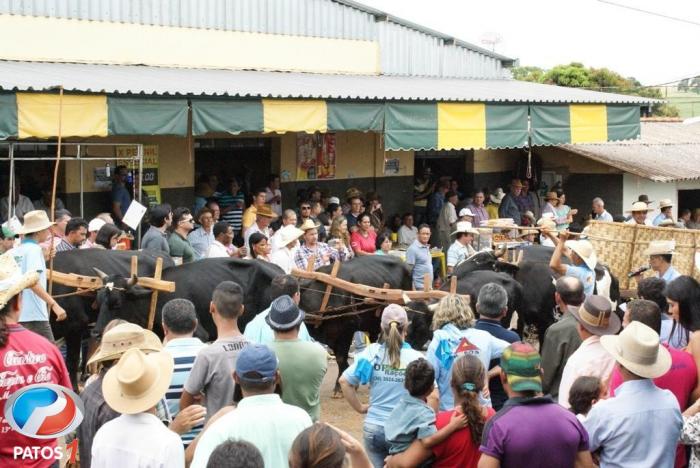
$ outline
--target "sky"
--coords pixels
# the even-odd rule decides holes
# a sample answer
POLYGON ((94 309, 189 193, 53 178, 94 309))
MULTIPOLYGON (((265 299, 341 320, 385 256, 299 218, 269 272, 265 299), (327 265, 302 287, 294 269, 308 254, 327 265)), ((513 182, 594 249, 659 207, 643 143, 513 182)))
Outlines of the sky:
POLYGON ((496 52, 519 60, 520 64, 549 68, 555 65, 576 61, 592 67, 606 67, 629 77, 635 77, 645 85, 655 85, 700 75, 700 0, 609 0, 617 3, 684 19, 698 24, 690 24, 625 9, 595 0, 359 0, 360 2, 399 17, 489 49, 492 47, 481 42, 485 37, 497 35, 502 39, 495 47, 496 52))

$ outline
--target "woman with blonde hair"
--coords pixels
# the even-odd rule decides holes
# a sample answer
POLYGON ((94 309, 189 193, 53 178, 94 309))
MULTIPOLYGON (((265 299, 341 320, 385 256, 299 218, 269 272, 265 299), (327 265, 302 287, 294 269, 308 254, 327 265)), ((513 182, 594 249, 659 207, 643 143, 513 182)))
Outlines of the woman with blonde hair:
MULTIPOLYGON (((456 358, 464 354, 473 355, 479 358, 484 368, 488 369, 490 360, 500 357, 504 349, 509 346, 508 342, 494 337, 486 331, 473 328, 475 317, 470 305, 464 296, 450 294, 441 299, 433 316, 433 338, 428 348, 426 358, 434 366, 440 395, 440 410, 446 410, 453 407, 454 401, 450 382, 452 367, 456 358)), ((498 373, 488 375, 487 379, 493 377, 498 378, 498 373)), ((490 406, 490 400, 484 397, 484 402, 490 406)), ((484 383, 488 389, 488 379, 484 383)))
POLYGON ((350 232, 349 234, 347 219, 343 216, 338 216, 332 219, 329 233, 328 244, 339 251, 345 251, 345 260, 348 260, 354 256, 354 253, 351 247, 350 232))
POLYGON ((411 348, 405 341, 409 323, 405 309, 397 304, 390 304, 384 309, 381 319, 381 342, 371 344, 355 356, 353 364, 344 371, 339 382, 344 396, 353 409, 362 414, 366 414, 363 429, 364 446, 374 467, 382 467, 389 452, 389 446, 385 439, 384 426, 389 415, 407 393, 404 384, 406 368, 410 362, 423 357, 421 353, 411 348), (369 404, 360 403, 357 393, 358 385, 369 385, 369 404))

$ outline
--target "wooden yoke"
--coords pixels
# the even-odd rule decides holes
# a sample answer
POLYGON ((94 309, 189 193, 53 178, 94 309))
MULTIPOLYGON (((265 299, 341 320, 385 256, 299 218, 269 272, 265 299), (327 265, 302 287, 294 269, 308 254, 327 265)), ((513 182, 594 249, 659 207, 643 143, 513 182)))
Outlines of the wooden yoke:
MULTIPOLYGON (((57 271, 50 271, 48 276, 53 277, 54 282, 70 287, 82 289, 98 289, 103 286, 101 279, 96 276, 81 275, 73 273, 64 273, 57 271)), ((145 277, 138 277, 137 281, 137 285, 160 292, 174 292, 176 288, 175 283, 171 281, 157 280, 153 278, 145 277)))
MULTIPOLYGON (((151 301, 149 311, 148 322, 148 329, 151 330, 153 329, 156 307, 158 296, 159 291, 155 288, 151 296, 151 301)), ((153 281, 160 281, 162 273, 163 267, 163 257, 157 257, 156 264, 153 281)), ((132 269, 135 263, 134 259, 138 258, 135 255, 132 259, 132 269)))
MULTIPOLYGON (((327 284, 319 311, 321 314, 325 311, 329 301, 331 292, 333 287, 331 284, 327 284)), ((341 261, 334 262, 331 274, 331 277, 336 278, 340 267, 341 261)))

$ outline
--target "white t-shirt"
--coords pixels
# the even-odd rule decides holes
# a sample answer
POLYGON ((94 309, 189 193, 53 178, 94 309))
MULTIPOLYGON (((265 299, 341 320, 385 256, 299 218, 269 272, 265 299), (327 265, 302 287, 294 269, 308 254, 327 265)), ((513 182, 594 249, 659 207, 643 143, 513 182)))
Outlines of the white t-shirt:
POLYGON ((230 256, 225 246, 221 242, 214 240, 210 246, 207 254, 207 258, 213 258, 228 257, 230 256))

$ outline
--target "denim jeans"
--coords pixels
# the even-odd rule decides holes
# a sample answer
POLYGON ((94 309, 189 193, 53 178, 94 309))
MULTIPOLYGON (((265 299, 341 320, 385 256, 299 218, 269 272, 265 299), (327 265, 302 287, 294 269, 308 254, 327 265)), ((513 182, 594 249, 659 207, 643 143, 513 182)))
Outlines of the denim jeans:
POLYGON ((384 459, 389 455, 389 448, 385 438, 384 427, 379 425, 368 423, 364 423, 363 432, 364 445, 371 462, 375 468, 382 468, 384 465, 384 459))

